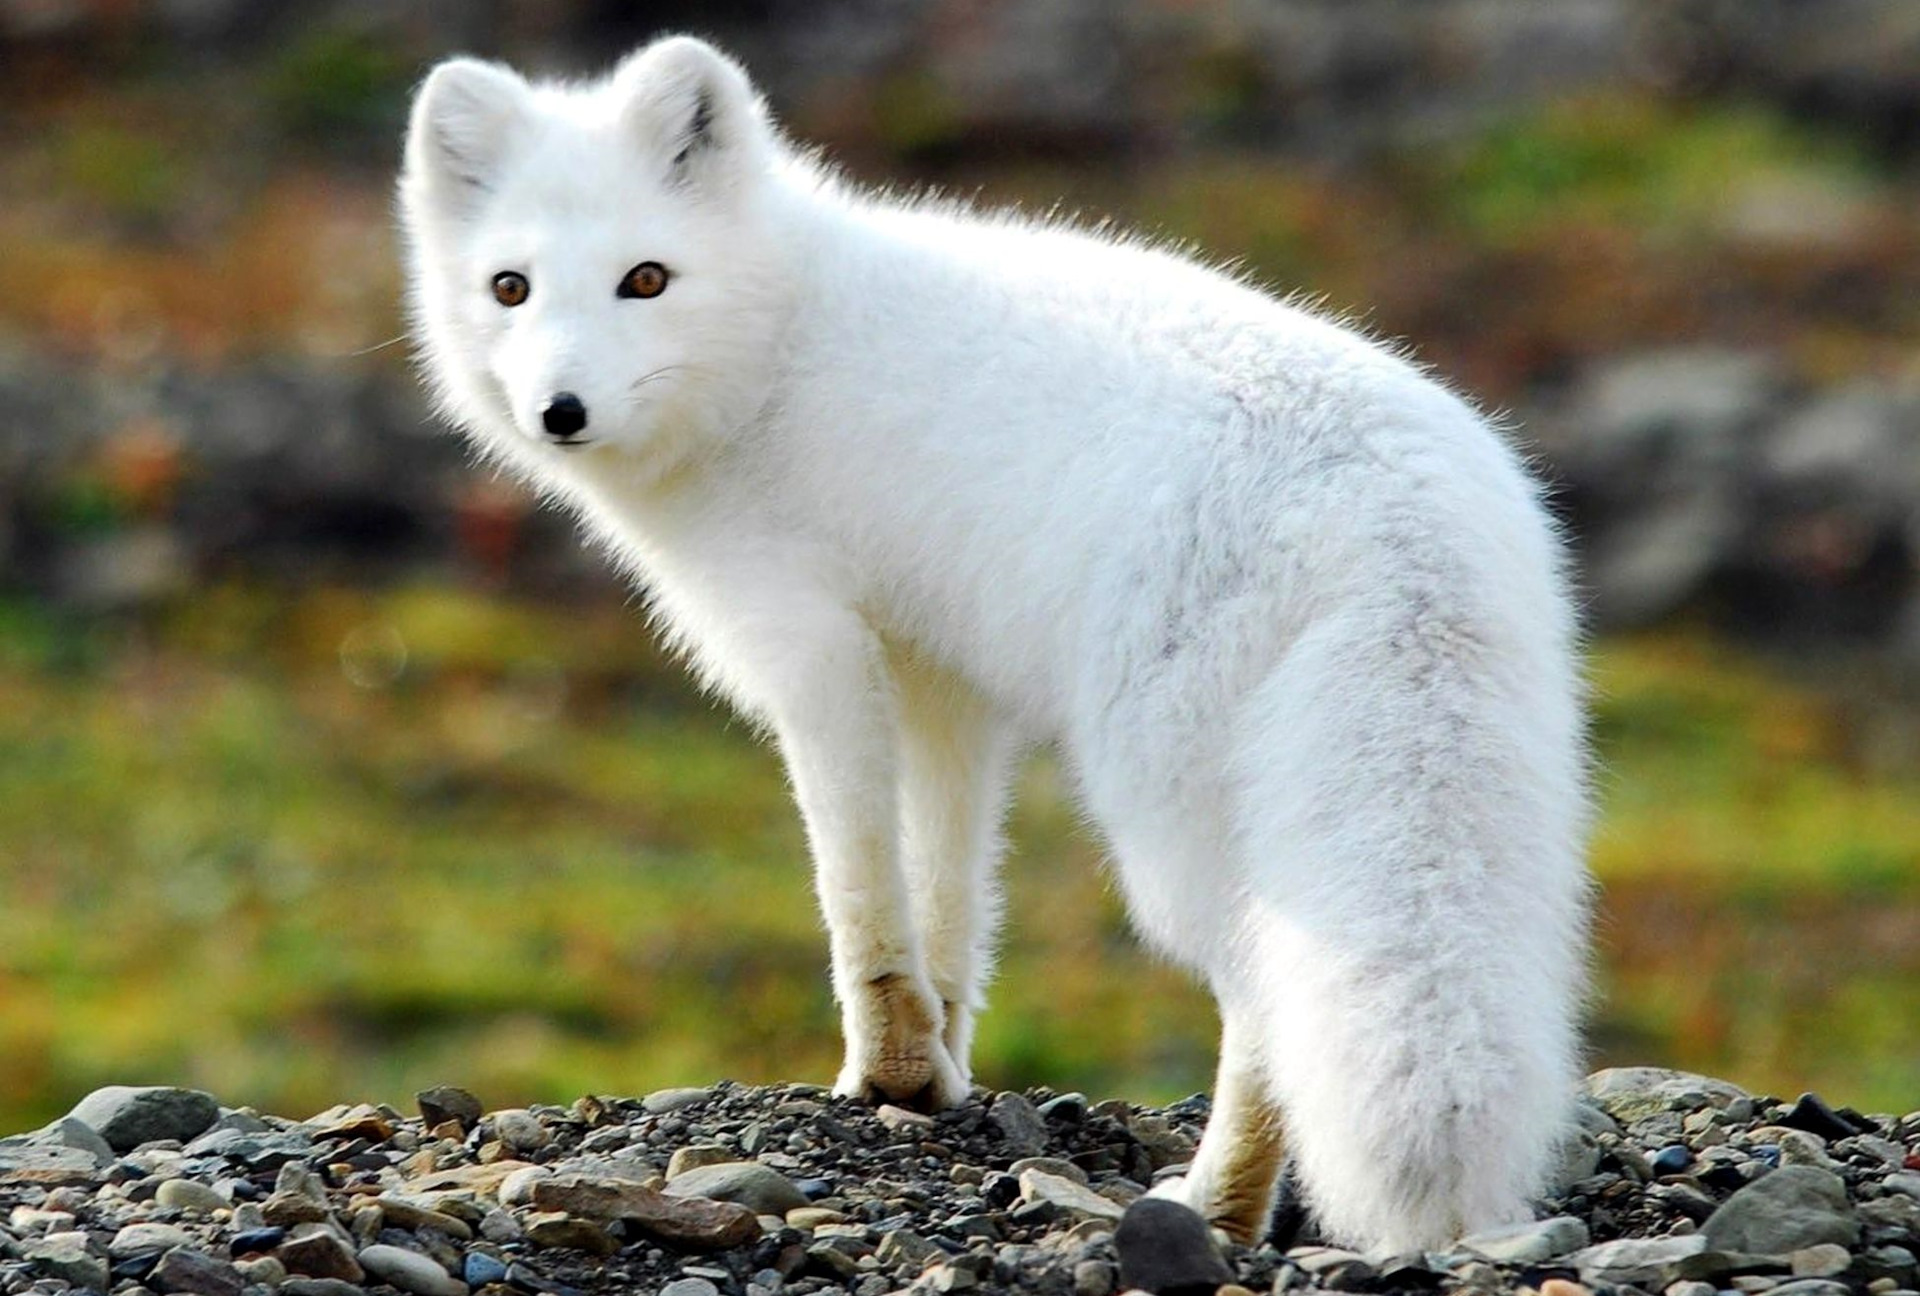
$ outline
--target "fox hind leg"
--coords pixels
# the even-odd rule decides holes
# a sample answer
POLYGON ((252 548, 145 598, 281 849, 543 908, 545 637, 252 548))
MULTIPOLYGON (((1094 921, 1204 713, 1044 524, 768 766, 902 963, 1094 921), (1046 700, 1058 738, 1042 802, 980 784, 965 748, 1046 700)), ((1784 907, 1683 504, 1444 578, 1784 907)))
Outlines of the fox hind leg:
POLYGON ((1223 1001, 1220 1057, 1211 1112, 1200 1146, 1186 1175, 1155 1187, 1155 1194, 1184 1202, 1240 1243, 1255 1243, 1266 1234, 1286 1151, 1281 1112, 1271 1097, 1261 1063, 1256 1020, 1247 1011, 1223 1001))

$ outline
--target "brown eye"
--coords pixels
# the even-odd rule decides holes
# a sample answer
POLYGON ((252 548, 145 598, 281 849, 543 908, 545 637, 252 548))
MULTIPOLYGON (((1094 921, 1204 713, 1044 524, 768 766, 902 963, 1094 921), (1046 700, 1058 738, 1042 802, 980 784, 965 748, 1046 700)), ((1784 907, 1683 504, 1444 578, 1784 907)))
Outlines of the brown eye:
POLYGON ((503 272, 494 276, 492 283, 493 295, 501 305, 511 307, 520 305, 528 298, 530 286, 526 277, 514 272, 503 272))
POLYGON ((628 272, 619 285, 617 296, 624 298, 653 298, 661 294, 666 288, 669 277, 667 270, 657 262, 649 261, 638 265, 628 272))

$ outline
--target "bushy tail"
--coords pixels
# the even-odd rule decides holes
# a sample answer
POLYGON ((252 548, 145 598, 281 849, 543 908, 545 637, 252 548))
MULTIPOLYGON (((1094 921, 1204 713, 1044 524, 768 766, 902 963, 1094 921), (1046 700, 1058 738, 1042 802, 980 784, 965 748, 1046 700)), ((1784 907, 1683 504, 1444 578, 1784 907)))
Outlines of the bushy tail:
POLYGON ((1246 917, 1246 978, 1261 1007, 1267 1063, 1305 1195, 1328 1235, 1361 1248, 1401 1251, 1443 1246, 1465 1233, 1527 1217, 1565 1127, 1577 1065, 1576 1023, 1585 976, 1582 756, 1573 684, 1555 644, 1527 656, 1410 614, 1396 625, 1322 629, 1302 639, 1251 704, 1239 828, 1252 894, 1246 917))

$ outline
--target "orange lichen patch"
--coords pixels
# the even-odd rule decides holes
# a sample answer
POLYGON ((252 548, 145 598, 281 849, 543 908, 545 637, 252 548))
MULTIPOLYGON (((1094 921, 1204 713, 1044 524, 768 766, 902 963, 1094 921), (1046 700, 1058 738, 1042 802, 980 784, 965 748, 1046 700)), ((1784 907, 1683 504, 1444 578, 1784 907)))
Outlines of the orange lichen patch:
POLYGON ((0 238, 15 252, 10 269, 15 289, 0 300, 0 324, 43 339, 66 354, 126 367, 167 353, 210 364, 238 356, 287 350, 344 356, 386 340, 398 331, 398 269, 384 192, 363 180, 348 182, 322 173, 279 177, 240 214, 205 237, 181 244, 130 243, 93 231, 58 228, 43 211, 0 214, 0 238))
POLYGON ((152 517, 165 512, 186 469, 180 440, 166 423, 153 417, 133 420, 107 439, 100 451, 102 477, 112 497, 124 511, 135 516, 152 517))

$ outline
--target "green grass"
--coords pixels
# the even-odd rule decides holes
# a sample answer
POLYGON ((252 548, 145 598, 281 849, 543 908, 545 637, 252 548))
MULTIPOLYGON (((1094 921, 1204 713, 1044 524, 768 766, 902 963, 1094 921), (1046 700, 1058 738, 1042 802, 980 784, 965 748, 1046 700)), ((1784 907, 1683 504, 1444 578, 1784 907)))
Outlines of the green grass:
POLYGON ((1873 167, 1859 143, 1803 124, 1766 105, 1722 101, 1691 104, 1644 97, 1568 99, 1494 127, 1462 143, 1407 162, 1432 206, 1465 233, 1497 243, 1516 238, 1564 238, 1583 228, 1613 226, 1677 234, 1706 234, 1720 227, 1731 207, 1744 200, 1761 200, 1784 184, 1827 193, 1850 194, 1873 182, 1873 167))
MULTIPOLYGON (((301 1114, 346 1098, 403 1102, 426 1083, 465 1082, 494 1104, 711 1080, 829 1079, 839 1047, 800 832, 775 757, 738 724, 690 693, 631 612, 616 605, 557 608, 439 587, 278 595, 226 587, 143 623, 76 623, 29 604, 0 604, 0 1051, 0 1130, 41 1122, 97 1083, 161 1080, 206 1086, 228 1101, 301 1114)), ((1864 768, 1848 757, 1829 702, 1703 641, 1665 639, 1606 645, 1597 661, 1606 812, 1594 855, 1610 886, 1601 935, 1608 1002, 1595 1026, 1601 1060, 1682 1062, 1779 1092, 1817 1083, 1844 1102, 1902 1109, 1920 1105, 1920 1054, 1903 1025, 1920 1015, 1920 782, 1911 770, 1864 768)), ((980 1028, 980 1078, 1162 1100, 1207 1086, 1214 1024, 1205 996, 1137 946, 1049 765, 1025 775, 1008 870, 1010 923, 993 1007, 980 1028)))

